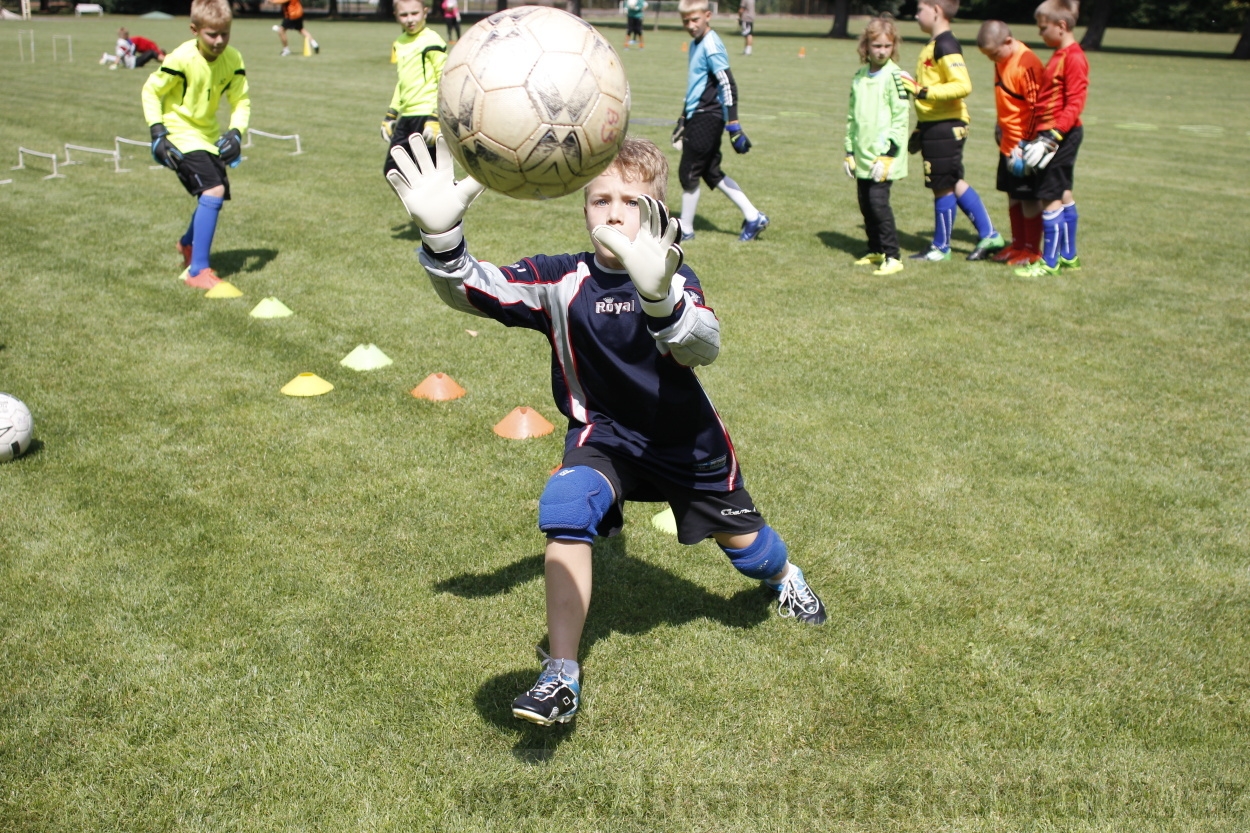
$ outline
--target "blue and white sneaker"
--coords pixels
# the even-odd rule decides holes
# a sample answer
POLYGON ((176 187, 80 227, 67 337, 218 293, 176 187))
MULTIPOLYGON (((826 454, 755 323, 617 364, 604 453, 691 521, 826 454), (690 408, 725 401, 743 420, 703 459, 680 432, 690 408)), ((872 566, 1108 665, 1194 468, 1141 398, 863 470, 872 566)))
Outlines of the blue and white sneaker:
POLYGON ((695 232, 693 231, 687 232, 683 231, 680 238, 682 243, 691 240, 695 239, 695 232))
POLYGON ((778 597, 778 615, 784 618, 792 617, 809 624, 818 625, 826 621, 826 612, 823 603, 816 595, 805 580, 802 570, 796 565, 791 564, 789 575, 777 586, 766 581, 762 582, 763 586, 778 597))
POLYGON ((562 659, 553 659, 538 647, 538 655, 542 661, 543 669, 533 687, 513 701, 512 712, 515 717, 548 727, 554 723, 566 723, 574 719, 580 707, 580 685, 578 681, 564 672, 562 659))
POLYGON ((754 221, 743 221, 741 232, 739 237, 739 241, 746 242, 756 239, 761 232, 769 226, 769 218, 764 213, 760 212, 754 221))

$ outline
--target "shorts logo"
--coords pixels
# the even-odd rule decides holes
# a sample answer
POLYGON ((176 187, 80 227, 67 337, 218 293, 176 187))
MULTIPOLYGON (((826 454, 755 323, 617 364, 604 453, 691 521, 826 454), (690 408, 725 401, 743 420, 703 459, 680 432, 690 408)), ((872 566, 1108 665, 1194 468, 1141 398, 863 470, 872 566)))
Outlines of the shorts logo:
POLYGON ((749 514, 756 514, 757 510, 753 507, 748 509, 732 509, 730 508, 722 509, 720 513, 723 516, 735 516, 749 514))
POLYGON ((595 303, 595 313, 617 314, 618 315, 625 312, 635 312, 635 300, 617 301, 609 297, 595 303))

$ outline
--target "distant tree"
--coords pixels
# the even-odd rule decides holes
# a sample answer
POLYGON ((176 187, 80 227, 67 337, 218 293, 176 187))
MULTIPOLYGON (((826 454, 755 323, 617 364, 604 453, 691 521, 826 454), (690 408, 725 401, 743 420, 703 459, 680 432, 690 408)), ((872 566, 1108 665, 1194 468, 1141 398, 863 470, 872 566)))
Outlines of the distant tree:
POLYGON ((1243 22, 1240 38, 1231 56, 1233 59, 1242 60, 1250 60, 1250 10, 1246 10, 1243 22))
POLYGON ((850 5, 850 0, 833 0, 832 4, 833 10, 833 22, 832 27, 827 36, 833 38, 837 38, 844 39, 849 37, 848 32, 848 28, 850 5))
POLYGON ((388 20, 394 17, 393 0, 379 0, 377 10, 376 17, 383 20, 388 20))
POLYGON ((1086 32, 1080 43, 1083 50, 1090 51, 1100 51, 1102 44, 1102 40, 1111 20, 1115 0, 1091 0, 1091 9, 1086 32))

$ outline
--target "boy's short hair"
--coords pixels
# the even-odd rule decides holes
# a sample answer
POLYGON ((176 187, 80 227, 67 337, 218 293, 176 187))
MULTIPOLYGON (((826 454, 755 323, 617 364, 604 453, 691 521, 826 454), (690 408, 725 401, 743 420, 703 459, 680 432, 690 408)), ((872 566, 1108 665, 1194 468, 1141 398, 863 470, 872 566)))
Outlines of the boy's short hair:
POLYGON ((398 14, 398 7, 403 3, 416 3, 427 9, 431 6, 424 0, 393 0, 393 10, 396 15, 398 14))
POLYGON ((871 18, 866 25, 860 37, 857 50, 861 63, 868 63, 868 47, 870 42, 880 37, 889 37, 893 43, 893 49, 889 59, 897 61, 899 57, 899 47, 901 43, 901 38, 894 20, 890 14, 884 12, 882 15, 871 18))
POLYGON ((708 11, 710 7, 707 0, 679 0, 678 7, 678 11, 681 16, 690 13, 708 11))
POLYGON ((232 22, 232 10, 229 0, 193 0, 190 12, 191 23, 198 27, 210 26, 216 29, 232 22))
POLYGON ((1045 0, 1035 10, 1035 19, 1042 19, 1053 22, 1064 22, 1070 32, 1075 28, 1079 14, 1079 0, 1045 0))
POLYGON ((656 144, 649 139, 627 135, 617 156, 603 173, 616 172, 625 182, 641 182, 650 185, 654 196, 661 204, 665 203, 669 170, 668 161, 656 144))
POLYGON ((960 6, 960 0, 919 0, 919 4, 934 6, 940 10, 945 18, 949 21, 954 19, 958 13, 960 6))
POLYGON ((1010 28, 1006 23, 1000 20, 987 20, 982 23, 977 36, 977 46, 981 49, 996 49, 1004 44, 1012 35, 1010 28))

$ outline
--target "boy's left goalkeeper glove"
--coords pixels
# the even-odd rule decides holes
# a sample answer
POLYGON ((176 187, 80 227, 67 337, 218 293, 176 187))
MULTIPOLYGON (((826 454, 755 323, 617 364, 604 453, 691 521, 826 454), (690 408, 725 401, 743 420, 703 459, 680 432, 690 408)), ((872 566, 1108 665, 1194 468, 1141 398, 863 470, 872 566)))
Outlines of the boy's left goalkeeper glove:
POLYGON ((888 178, 889 174, 894 158, 889 156, 878 156, 870 168, 870 176, 873 181, 878 182, 885 182, 888 178))
POLYGON ((240 164, 242 147, 241 142, 242 138, 239 129, 232 128, 216 142, 221 161, 232 168, 236 167, 240 164))
POLYGON ((391 148, 390 153, 398 168, 387 172, 386 176, 406 209, 421 231, 423 241, 434 253, 454 250, 463 238, 461 223, 468 208, 485 187, 468 176, 458 182, 454 179, 453 160, 444 138, 440 135, 436 141, 436 154, 434 160, 420 135, 409 137, 408 148, 401 144, 391 148))
POLYGON ((740 154, 744 154, 748 152, 753 145, 737 121, 731 121, 726 126, 726 130, 729 131, 731 143, 735 152, 740 154))
POLYGON ((1026 145, 1023 151, 1023 160, 1028 170, 1032 171, 1044 169, 1054 156, 1064 136, 1054 128, 1041 133, 1031 142, 1026 145))
POLYGON ((672 314, 677 302, 677 295, 672 288, 673 277, 684 261, 684 252, 676 242, 682 232, 677 218, 670 218, 663 205, 648 195, 640 195, 638 199, 640 227, 635 239, 631 241, 616 227, 600 224, 591 231, 592 238, 611 252, 626 270, 643 302, 643 309, 646 314, 662 318, 672 314))
POLYGON ((905 89, 916 99, 923 99, 927 98, 928 88, 920 86, 913 76, 905 71, 899 71, 898 76, 905 89))

